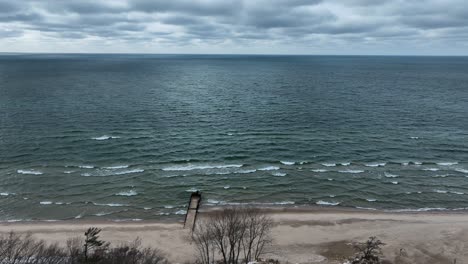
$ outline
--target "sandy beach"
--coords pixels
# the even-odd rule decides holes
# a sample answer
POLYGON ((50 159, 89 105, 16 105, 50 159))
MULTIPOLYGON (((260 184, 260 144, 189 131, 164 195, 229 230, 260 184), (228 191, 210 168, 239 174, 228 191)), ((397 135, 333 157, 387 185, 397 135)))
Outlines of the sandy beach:
MULTIPOLYGON (((272 231, 274 242, 266 257, 277 259, 283 262, 296 263, 343 263, 344 258, 353 254, 352 242, 364 241, 370 236, 376 236, 386 244, 383 251, 386 259, 394 263, 455 263, 468 263, 468 216, 465 212, 455 213, 430 212, 418 213, 394 213, 347 210, 315 209, 275 209, 267 212, 275 222, 272 231)), ((182 223, 178 222, 167 223, 161 222, 127 222, 123 223, 109 222, 84 221, 4 223, 0 224, 0 232, 5 233, 13 230, 20 233, 31 232, 35 237, 52 242, 65 243, 66 239, 75 236, 81 236, 87 227, 94 226, 104 229, 101 238, 116 244, 132 241, 135 237, 140 237, 144 245, 156 247, 164 251, 169 260, 174 263, 181 263, 194 260, 195 252, 193 246, 190 242, 190 233, 182 228, 182 223)), ((206 216, 208 212, 200 213, 206 216)))

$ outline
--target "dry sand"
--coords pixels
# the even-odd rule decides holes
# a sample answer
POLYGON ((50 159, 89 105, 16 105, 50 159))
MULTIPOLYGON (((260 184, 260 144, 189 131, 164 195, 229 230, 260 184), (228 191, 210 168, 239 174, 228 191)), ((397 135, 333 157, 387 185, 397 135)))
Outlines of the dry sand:
MULTIPOLYGON (((468 263, 468 213, 394 213, 339 210, 305 210, 279 209, 268 211, 275 223, 273 230, 274 243, 268 256, 288 263, 343 263, 344 258, 353 254, 352 242, 364 241, 370 236, 376 236, 387 244, 384 247, 385 258, 392 263, 419 263, 423 264, 442 263, 453 264, 455 259, 457 264, 468 263)), ((28 223, 0 223, 0 233, 5 233, 12 230, 18 232, 31 232, 38 238, 64 243, 67 238, 75 236, 81 236, 88 227, 95 226, 103 229, 102 238, 115 244, 132 241, 136 237, 140 237, 145 245, 161 248, 172 262, 181 263, 194 260, 195 252, 189 238, 189 231, 182 229, 182 223, 134 222, 128 223, 73 221, 65 221, 49 223, 40 222, 28 223)))

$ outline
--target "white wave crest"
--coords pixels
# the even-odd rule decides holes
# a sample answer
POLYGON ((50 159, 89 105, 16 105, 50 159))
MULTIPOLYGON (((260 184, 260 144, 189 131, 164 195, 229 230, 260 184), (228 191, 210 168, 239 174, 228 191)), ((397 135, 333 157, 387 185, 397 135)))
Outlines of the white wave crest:
POLYGON ((348 166, 352 163, 350 162, 344 162, 340 163, 342 166, 348 166))
POLYGON ((287 175, 287 174, 282 172, 276 171, 272 173, 273 176, 277 176, 282 177, 287 175))
POLYGON ((378 163, 368 163, 364 164, 365 166, 370 167, 382 167, 386 165, 386 162, 382 162, 378 163))
POLYGON ((17 170, 17 173, 22 174, 37 175, 42 175, 43 173, 43 172, 35 170, 17 170))
POLYGON ((448 176, 449 176, 449 174, 443 174, 439 175, 435 175, 431 177, 439 178, 437 177, 444 178, 448 176))
POLYGON ((354 208, 364 210, 370 210, 374 211, 378 209, 374 208, 366 207, 361 207, 357 206, 354 208))
POLYGON ((116 166, 102 167, 105 169, 113 170, 114 169, 124 169, 129 167, 129 165, 120 165, 116 166))
POLYGON ((279 170, 280 168, 276 166, 267 166, 265 167, 260 168, 257 170, 262 171, 266 171, 275 170, 279 170))
POLYGON ((334 167, 337 165, 334 163, 322 163, 321 165, 328 167, 334 167))
POLYGON ((115 172, 114 175, 121 175, 126 174, 139 173, 144 172, 144 169, 133 169, 131 170, 127 170, 115 172))
POLYGON ((133 169, 117 171, 113 170, 98 170, 92 173, 82 173, 81 176, 89 177, 92 176, 99 177, 117 175, 123 175, 128 174, 139 173, 144 172, 144 169, 140 169, 136 168, 138 169, 133 169))
POLYGON ((177 211, 173 214, 180 215, 185 215, 186 214, 186 210, 179 210, 177 211))
POLYGON ((187 189, 186 192, 195 192, 200 191, 198 189, 194 188, 189 188, 191 189, 187 189))
POLYGON ((99 212, 97 213, 92 215, 97 216, 103 216, 112 214, 114 212, 99 212))
POLYGON ((133 219, 116 219, 111 221, 116 222, 131 222, 129 221, 134 222, 139 221, 143 221, 143 219, 135 218, 133 219))
POLYGON ((116 195, 121 196, 135 196, 139 194, 134 190, 129 190, 127 191, 123 191, 116 194, 116 195))
POLYGON ((240 170, 232 172, 235 174, 237 173, 238 174, 246 174, 253 173, 257 171, 256 169, 251 169, 249 170, 240 170))
POLYGON ((369 202, 373 202, 377 201, 377 199, 365 199, 369 202))
POLYGON ((13 193, 5 192, 1 192, 0 195, 1 196, 7 196, 15 194, 13 193))
POLYGON ((313 169, 310 171, 315 172, 320 172, 318 173, 323 172, 327 172, 327 170, 323 169, 313 169))
POLYGON ((282 201, 280 202, 274 202, 275 205, 291 205, 296 203, 293 201, 282 201))
POLYGON ((77 219, 81 219, 83 217, 84 213, 81 213, 79 214, 73 218, 77 219))
POLYGON ((463 173, 468 173, 468 169, 458 168, 459 169, 455 169, 455 171, 463 173))
POLYGON ((113 136, 103 135, 104 136, 96 137, 91 138, 91 139, 100 141, 103 140, 116 139, 121 138, 117 136, 113 136))
POLYGON ((449 191, 443 190, 436 190, 438 189, 434 190, 436 193, 440 193, 445 194, 449 191))
POLYGON ((457 162, 439 162, 435 164, 442 166, 447 166, 456 165, 459 163, 457 162))
POLYGON ((230 189, 230 186, 225 186, 222 188, 226 189, 230 189))
MULTIPOLYGON (((387 210, 385 211, 392 212, 419 212, 436 211, 442 211, 451 210, 447 208, 427 208, 427 207, 425 208, 407 209, 401 209, 391 210, 387 210)), ((458 210, 456 209, 451 209, 454 210, 458 210)))
POLYGON ((463 195, 465 193, 456 191, 451 191, 450 193, 459 195, 463 195))
POLYGON ((91 165, 80 165, 77 167, 87 169, 92 169, 95 167, 91 165))
POLYGON ((316 204, 319 205, 335 206, 340 204, 340 202, 331 202, 320 200, 321 201, 317 201, 316 204))
POLYGON ((441 169, 437 168, 425 168, 422 170, 427 171, 438 171, 441 169))
POLYGON ((355 174, 362 173, 365 171, 363 170, 341 170, 338 172, 343 173, 350 173, 355 174))
POLYGON ((385 177, 389 178, 393 178, 400 177, 398 175, 385 172, 384 173, 385 177))
POLYGON ((103 206, 116 207, 120 207, 127 206, 129 205, 117 203, 109 203, 105 204, 99 203, 93 203, 94 205, 99 206, 103 206))
POLYGON ((191 164, 187 164, 189 165, 178 165, 162 168, 163 171, 188 171, 195 170, 214 169, 234 168, 239 168, 243 166, 242 164, 224 164, 216 165, 210 164, 200 165, 202 164, 197 165, 191 164))
POLYGON ((279 162, 285 165, 293 165, 296 163, 292 161, 281 161, 279 162))
POLYGON ((226 202, 212 199, 208 199, 207 202, 207 203, 212 204, 223 204, 226 202))
POLYGON ((50 205, 53 203, 50 201, 41 201, 40 204, 43 205, 50 205))
POLYGON ((397 181, 392 181, 391 183, 395 185, 399 184, 399 182, 397 181))

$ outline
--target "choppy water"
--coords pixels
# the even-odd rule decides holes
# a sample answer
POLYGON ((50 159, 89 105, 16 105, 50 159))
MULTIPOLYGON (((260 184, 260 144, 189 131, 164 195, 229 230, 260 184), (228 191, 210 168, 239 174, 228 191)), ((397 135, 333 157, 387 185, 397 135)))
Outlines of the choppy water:
POLYGON ((58 55, 17 55, 0 57, 0 220, 55 220, 76 218, 130 220, 172 217, 182 214, 190 192, 197 189, 203 192, 205 205, 248 203, 295 206, 308 205, 353 207, 393 210, 458 210, 468 207, 468 58, 456 57, 241 56, 58 55))

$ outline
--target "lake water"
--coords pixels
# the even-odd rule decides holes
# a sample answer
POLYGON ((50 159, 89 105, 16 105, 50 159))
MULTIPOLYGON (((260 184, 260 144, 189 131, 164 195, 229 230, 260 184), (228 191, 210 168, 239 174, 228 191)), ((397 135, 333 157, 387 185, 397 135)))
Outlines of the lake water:
POLYGON ((462 210, 468 206, 468 57, 290 56, 164 55, 40 55, 0 55, 0 220, 57 220, 74 218, 128 220, 183 217, 190 192, 200 189, 203 194, 203 206, 239 204, 352 207, 387 210, 462 210))

